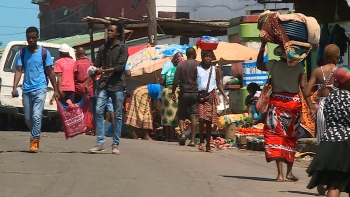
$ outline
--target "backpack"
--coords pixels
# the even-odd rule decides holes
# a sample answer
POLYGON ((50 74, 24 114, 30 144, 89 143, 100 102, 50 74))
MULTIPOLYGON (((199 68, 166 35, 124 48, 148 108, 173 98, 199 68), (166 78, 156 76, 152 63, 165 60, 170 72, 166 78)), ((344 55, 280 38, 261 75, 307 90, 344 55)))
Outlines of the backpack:
MULTIPOLYGON (((47 84, 47 86, 49 82, 48 75, 46 70, 46 66, 45 66, 47 54, 47 49, 43 47, 42 48, 42 59, 44 72, 47 84)), ((21 59, 23 68, 25 68, 24 58, 25 52, 25 48, 27 47, 23 47, 20 52, 21 59)))

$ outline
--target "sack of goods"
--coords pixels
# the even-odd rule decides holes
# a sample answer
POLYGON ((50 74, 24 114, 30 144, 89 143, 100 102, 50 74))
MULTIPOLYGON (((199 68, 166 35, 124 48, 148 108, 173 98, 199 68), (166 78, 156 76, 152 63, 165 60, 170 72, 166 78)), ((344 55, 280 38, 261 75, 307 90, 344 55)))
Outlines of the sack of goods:
POLYGON ((199 40, 197 40, 197 47, 201 49, 202 50, 216 50, 218 46, 220 39, 214 37, 208 36, 201 36, 199 40))
POLYGON ((266 11, 259 15, 258 22, 258 28, 260 31, 259 37, 264 41, 273 43, 282 46, 284 49, 287 60, 288 66, 293 66, 302 61, 308 54, 313 47, 317 47, 319 43, 320 37, 320 26, 317 21, 314 17, 308 17, 304 15, 299 13, 285 14, 280 14, 277 12, 266 11))

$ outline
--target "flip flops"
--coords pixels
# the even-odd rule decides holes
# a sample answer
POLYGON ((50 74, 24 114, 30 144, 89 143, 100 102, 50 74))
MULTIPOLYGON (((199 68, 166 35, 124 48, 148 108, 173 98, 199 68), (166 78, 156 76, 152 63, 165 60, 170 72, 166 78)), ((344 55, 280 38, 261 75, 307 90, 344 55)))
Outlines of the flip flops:
POLYGON ((186 142, 186 137, 181 137, 179 141, 179 145, 184 146, 185 146, 186 142))
POLYGON ((299 181, 299 178, 294 176, 295 177, 289 178, 287 176, 285 181, 288 182, 295 182, 299 181))

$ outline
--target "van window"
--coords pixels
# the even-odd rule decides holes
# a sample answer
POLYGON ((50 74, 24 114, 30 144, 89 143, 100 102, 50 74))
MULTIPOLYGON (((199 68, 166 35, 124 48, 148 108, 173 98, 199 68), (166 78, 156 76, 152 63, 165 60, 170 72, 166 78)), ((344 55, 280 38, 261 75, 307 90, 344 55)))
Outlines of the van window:
MULTIPOLYGON (((7 72, 13 72, 13 74, 16 70, 17 63, 16 62, 17 58, 16 60, 17 55, 19 55, 20 51, 26 45, 13 45, 10 50, 7 56, 6 63, 5 61, 4 71, 7 72)), ((59 58, 59 53, 58 48, 45 47, 50 53, 51 57, 53 58, 54 62, 59 58)))

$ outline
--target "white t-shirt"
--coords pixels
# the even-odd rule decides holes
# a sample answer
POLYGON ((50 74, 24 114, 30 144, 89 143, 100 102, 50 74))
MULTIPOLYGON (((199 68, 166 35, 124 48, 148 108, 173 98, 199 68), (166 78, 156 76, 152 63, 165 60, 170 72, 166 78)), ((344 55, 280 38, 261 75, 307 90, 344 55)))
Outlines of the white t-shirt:
MULTIPOLYGON (((206 70, 207 69, 202 68, 202 67, 200 64, 197 68, 198 73, 197 77, 198 87, 198 91, 206 90, 209 78, 210 68, 206 70)), ((210 79, 209 87, 208 92, 209 93, 215 89, 216 89, 216 73, 215 66, 212 66, 212 75, 210 79)))
POLYGON ((272 86, 273 92, 297 93, 299 93, 299 75, 306 72, 305 71, 303 64, 299 63, 294 66, 290 67, 284 62, 280 60, 270 60, 266 63, 266 67, 269 72, 271 72, 272 82, 272 86))

